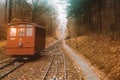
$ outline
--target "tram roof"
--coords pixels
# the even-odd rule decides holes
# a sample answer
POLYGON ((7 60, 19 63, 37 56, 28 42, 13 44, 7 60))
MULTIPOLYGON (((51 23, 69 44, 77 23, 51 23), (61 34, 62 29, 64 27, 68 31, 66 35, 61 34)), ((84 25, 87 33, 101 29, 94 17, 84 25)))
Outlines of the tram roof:
POLYGON ((45 27, 38 25, 34 23, 26 22, 17 22, 13 23, 9 23, 8 26, 12 25, 23 24, 29 24, 39 28, 45 29, 45 27))

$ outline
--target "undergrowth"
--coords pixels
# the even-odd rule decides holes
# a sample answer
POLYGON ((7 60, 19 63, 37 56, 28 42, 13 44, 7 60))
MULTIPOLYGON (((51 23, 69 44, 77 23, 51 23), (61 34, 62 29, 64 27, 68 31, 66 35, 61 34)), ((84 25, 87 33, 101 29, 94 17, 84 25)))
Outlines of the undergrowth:
POLYGON ((84 36, 78 37, 78 39, 77 48, 76 47, 75 43, 74 45, 75 41, 75 38, 71 38, 71 44, 68 39, 67 41, 66 39, 66 43, 73 48, 75 48, 76 49, 88 59, 89 59, 92 64, 93 65, 94 65, 104 72, 107 76, 108 78, 109 76, 109 80, 120 80, 120 41, 118 40, 119 41, 114 41, 112 40, 108 37, 103 36, 99 36, 99 37, 95 35, 94 36, 92 35, 87 35, 89 36, 84 36))

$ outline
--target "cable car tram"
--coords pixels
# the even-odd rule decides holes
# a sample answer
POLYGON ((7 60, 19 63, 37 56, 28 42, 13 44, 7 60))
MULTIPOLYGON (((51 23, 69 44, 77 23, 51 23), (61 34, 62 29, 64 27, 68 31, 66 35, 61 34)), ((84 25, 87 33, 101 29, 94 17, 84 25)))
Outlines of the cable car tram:
POLYGON ((41 26, 39 26, 33 23, 24 22, 20 22, 18 23, 14 23, 8 24, 7 42, 6 53, 7 55, 18 56, 34 55, 43 51, 44 51, 45 47, 45 36, 46 38, 45 32, 45 28, 41 26))

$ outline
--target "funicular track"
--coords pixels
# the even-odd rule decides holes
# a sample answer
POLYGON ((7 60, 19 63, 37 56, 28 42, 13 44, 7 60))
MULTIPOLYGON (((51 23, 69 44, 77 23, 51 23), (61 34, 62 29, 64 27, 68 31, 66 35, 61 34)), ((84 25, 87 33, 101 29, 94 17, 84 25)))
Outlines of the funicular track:
MULTIPOLYGON (((7 59, 6 59, 0 62, 0 80, 3 79, 8 75, 14 71, 18 68, 20 67, 28 61, 24 60, 26 61, 22 60, 20 60, 9 58, 7 59)), ((50 51, 54 49, 55 49, 56 45, 58 45, 58 42, 57 42, 55 43, 53 44, 55 45, 50 45, 52 46, 48 47, 46 51, 43 52, 46 52, 50 51)))
POLYGON ((64 54, 62 54, 60 50, 57 48, 56 47, 51 57, 51 60, 44 74, 43 75, 42 79, 40 80, 51 80, 49 79, 54 80, 58 80, 56 79, 60 80, 58 79, 62 80, 60 79, 65 80, 67 79, 66 70, 66 63, 65 59, 64 54))
POLYGON ((5 59, 7 60, 3 60, 0 64, 0 80, 7 76, 7 75, 11 73, 18 68, 22 66, 25 62, 26 61, 22 61, 22 62, 16 59, 5 59))
MULTIPOLYGON (((61 42, 60 41, 56 43, 57 44, 52 45, 49 47, 47 49, 41 56, 40 54, 40 59, 37 59, 37 60, 30 63, 26 62, 29 63, 25 65, 21 68, 19 69, 16 68, 18 68, 24 64, 25 62, 21 61, 21 62, 16 61, 12 63, 14 64, 7 66, 11 68, 9 68, 5 70, 2 70, 6 68, 6 67, 1 70, 0 71, 0 80, 1 80, 1 75, 2 77, 3 75, 2 79, 3 79, 7 80, 12 78, 12 80, 25 80, 23 79, 30 80, 70 80, 79 79, 84 80, 82 76, 81 78, 81 75, 77 74, 80 72, 77 72, 76 68, 74 68, 73 62, 70 57, 69 59, 68 56, 67 57, 66 53, 62 48, 61 42), (10 72, 15 71, 12 73, 10 72), (11 74, 8 76, 6 75, 11 74), (33 64, 34 62, 34 66, 33 64), (11 66, 13 67, 10 67, 11 66), (18 73, 17 71, 18 70, 18 73), (20 73, 19 71, 20 70, 20 73)), ((1 63, 0 65, 1 67, 1 63)))
POLYGON ((48 46, 44 52, 52 51, 54 49, 58 46, 60 45, 61 41, 62 40, 59 40, 53 43, 53 44, 48 46))
POLYGON ((1 64, 5 62, 10 60, 10 58, 8 58, 0 62, 0 64, 1 64))

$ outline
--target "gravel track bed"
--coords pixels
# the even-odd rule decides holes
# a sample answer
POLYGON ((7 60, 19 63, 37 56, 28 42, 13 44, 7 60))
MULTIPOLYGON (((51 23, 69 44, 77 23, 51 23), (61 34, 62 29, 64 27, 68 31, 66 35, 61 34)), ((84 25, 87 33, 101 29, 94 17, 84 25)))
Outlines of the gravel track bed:
POLYGON ((7 72, 8 71, 12 69, 14 69, 14 67, 18 66, 13 64, 9 66, 8 66, 5 68, 1 70, 0 71, 0 76, 7 72))
POLYGON ((40 58, 36 60, 32 61, 29 62, 24 65, 15 71, 13 72, 9 75, 2 80, 40 80, 41 78, 41 72, 43 67, 46 67, 46 64, 48 64, 50 59, 49 60, 49 55, 45 54, 47 55, 40 56, 40 58))
MULTIPOLYGON (((28 62, 21 67, 16 70, 3 79, 4 80, 42 80, 42 79, 51 60, 52 53, 55 52, 55 49, 52 50, 45 53, 37 59, 36 60, 32 60, 28 62)), ((67 80, 84 80, 84 77, 81 70, 75 65, 73 63, 75 62, 70 58, 69 58, 68 54, 67 56, 65 52, 61 51, 61 50, 60 48, 61 53, 64 53, 65 54, 67 71, 67 80)), ((60 73, 56 75, 61 76, 61 79, 59 80, 64 80, 63 77, 64 77, 63 74, 64 66, 63 68, 64 63, 63 65, 63 60, 61 60, 62 62, 59 67, 59 71, 60 73)), ((54 68, 49 72, 53 73, 50 75, 53 75, 54 69, 55 68, 57 67, 53 66, 52 68, 54 68)), ((57 54, 55 60, 59 59, 58 57, 57 59, 57 54)), ((51 76, 49 79, 46 80, 50 80, 51 76)), ((60 45, 59 48, 61 47, 60 45)), ((60 58, 62 58, 61 56, 60 58)))
POLYGON ((7 59, 1 61, 0 64, 0 70, 2 66, 15 62, 15 59, 11 58, 7 58, 7 59))
POLYGON ((64 56, 62 56, 62 55, 59 51, 58 48, 54 49, 53 56, 52 57, 52 61, 51 59, 52 63, 49 69, 48 73, 45 78, 45 80, 52 80, 56 79, 60 80, 64 80, 64 73, 65 75, 64 68, 64 56))
POLYGON ((82 70, 80 69, 76 63, 77 62, 74 62, 72 58, 71 59, 71 55, 70 57, 63 48, 63 46, 61 46, 60 51, 65 55, 67 68, 67 80, 85 80, 84 76, 85 78, 85 76, 83 74, 82 70))
POLYGON ((3 66, 2 64, 0 68, 0 79, 1 80, 1 78, 2 78, 7 75, 11 72, 13 71, 20 66, 23 65, 23 61, 22 63, 20 62, 14 61, 14 60, 10 62, 9 61, 9 66, 6 62, 6 65, 5 62, 3 66))

